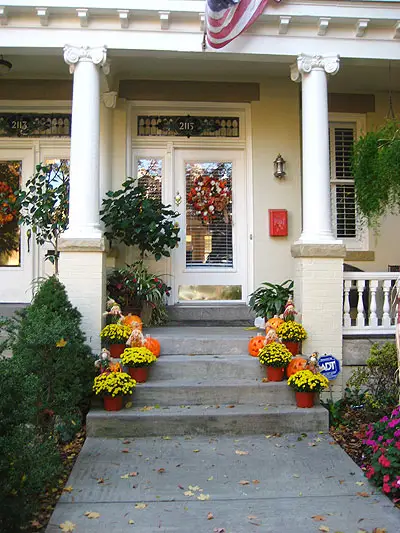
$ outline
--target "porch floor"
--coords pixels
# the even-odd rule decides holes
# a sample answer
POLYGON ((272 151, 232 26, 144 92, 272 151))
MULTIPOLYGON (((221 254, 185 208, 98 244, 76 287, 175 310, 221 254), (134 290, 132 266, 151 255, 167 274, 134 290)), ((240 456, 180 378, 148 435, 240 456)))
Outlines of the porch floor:
POLYGON ((232 437, 171 437, 167 435, 156 437, 120 439, 87 438, 67 484, 72 491, 63 493, 52 516, 47 533, 60 532, 60 524, 69 521, 75 524, 76 533, 106 532, 121 533, 136 531, 143 533, 168 532, 185 533, 192 531, 204 533, 215 531, 227 533, 301 533, 318 532, 321 524, 328 527, 324 531, 371 531, 375 528, 386 528, 386 533, 397 533, 400 529, 400 513, 387 498, 372 487, 361 471, 338 445, 332 445, 332 439, 328 434, 286 434, 280 437, 259 435, 232 437), (90 519, 84 514, 92 511, 100 514, 98 518, 90 519), (312 517, 320 514, 323 521, 315 521, 312 517), (360 492, 367 493, 368 497, 358 496, 360 492))

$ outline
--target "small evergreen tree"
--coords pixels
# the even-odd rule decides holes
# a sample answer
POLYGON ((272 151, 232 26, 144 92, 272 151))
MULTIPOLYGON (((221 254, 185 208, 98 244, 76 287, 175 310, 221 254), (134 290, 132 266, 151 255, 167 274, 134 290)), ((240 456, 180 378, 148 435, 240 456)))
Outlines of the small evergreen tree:
POLYGON ((21 321, 16 341, 13 347, 14 358, 21 364, 24 374, 36 376, 40 382, 39 393, 37 401, 40 408, 39 424, 46 431, 55 430, 62 439, 68 440, 79 430, 83 410, 87 409, 94 375, 94 367, 90 347, 84 343, 85 339, 80 327, 81 323, 81 316, 78 310, 69 302, 65 288, 54 275, 42 283, 34 298, 31 306, 27 308, 21 321))
POLYGON ((37 400, 40 388, 40 379, 32 373, 26 375, 23 368, 15 358, 10 359, 0 359, 0 480, 0 531, 10 533, 20 531, 20 527, 24 526, 38 506, 38 494, 43 492, 46 486, 52 484, 61 471, 61 459, 57 449, 56 440, 47 434, 43 434, 36 424, 38 411, 37 400))

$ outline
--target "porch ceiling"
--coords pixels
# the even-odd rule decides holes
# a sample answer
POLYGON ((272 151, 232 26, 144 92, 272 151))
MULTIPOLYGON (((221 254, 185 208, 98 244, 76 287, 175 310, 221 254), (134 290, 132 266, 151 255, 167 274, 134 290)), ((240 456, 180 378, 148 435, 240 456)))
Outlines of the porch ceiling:
MULTIPOLYGON (((233 54, 226 54, 219 56, 217 54, 203 55, 189 53, 119 52, 114 50, 109 53, 112 77, 116 79, 152 79, 253 82, 258 82, 270 78, 289 78, 289 66, 296 58, 272 56, 250 56, 242 54, 239 59, 233 54)), ((342 59, 341 67, 338 74, 330 79, 329 90, 335 92, 372 92, 388 90, 389 73, 387 60, 370 60, 342 59)), ((12 71, 2 79, 70 79, 67 66, 63 60, 61 52, 33 49, 0 51, 13 65, 12 71)), ((392 61, 392 91, 400 91, 400 61, 392 61)))

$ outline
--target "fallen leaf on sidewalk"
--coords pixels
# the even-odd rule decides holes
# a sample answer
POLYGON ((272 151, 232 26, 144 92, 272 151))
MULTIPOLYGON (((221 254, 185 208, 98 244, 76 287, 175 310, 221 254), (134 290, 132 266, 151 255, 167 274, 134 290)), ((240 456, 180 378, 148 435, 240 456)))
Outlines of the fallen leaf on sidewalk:
POLYGON ((200 451, 200 449, 195 449, 194 448, 193 453, 199 453, 200 451))
POLYGON ((104 484, 105 480, 104 478, 97 478, 97 483, 100 484, 104 484))
POLYGON ((366 492, 357 492, 357 495, 361 497, 368 498, 366 497, 370 497, 370 494, 366 492))
POLYGON ((243 485, 249 485, 249 481, 245 480, 242 480, 238 482, 238 484, 243 485))
POLYGON ((235 454, 243 456, 241 455, 247 455, 250 453, 247 451, 236 450, 235 453, 235 454))
POLYGON ((132 402, 128 402, 125 404, 125 408, 128 409, 130 409, 133 405, 133 403, 132 402))
POLYGON ((207 519, 210 520, 214 519, 214 516, 210 511, 207 515, 207 519))
POLYGON ((355 483, 357 484, 355 485, 362 486, 364 485, 364 482, 359 481, 355 483))
POLYGON ((64 486, 63 492, 66 492, 71 493, 73 489, 73 487, 71 486, 66 486, 65 488, 64 486))
POLYGON ((226 532, 225 528, 214 528, 213 533, 226 533, 226 532))
POLYGON ((171 440, 171 437, 169 436, 163 436, 162 439, 165 440, 171 440))
POLYGON ((210 498, 210 495, 206 494, 201 494, 197 496, 197 499, 202 501, 207 500, 211 499, 210 498))
POLYGON ((60 524, 60 529, 64 532, 72 532, 75 528, 76 524, 75 524, 70 521, 66 521, 66 522, 60 524))
POLYGON ((324 533, 328 533, 330 532, 330 528, 327 526, 320 526, 319 529, 319 531, 326 532, 324 533))
POLYGON ((135 509, 137 509, 141 510, 146 508, 147 506, 147 504, 143 503, 136 503, 135 505, 135 509))
POLYGON ((212 476, 211 476, 207 479, 207 481, 211 481, 215 478, 212 476))
POLYGON ((253 482, 251 483, 255 484, 259 484, 260 482, 260 481, 256 479, 251 481, 253 482))
POLYGON ((250 520, 256 520, 257 518, 258 517, 254 515, 250 515, 246 517, 250 520))
POLYGON ((186 496, 194 496, 194 492, 189 490, 187 491, 185 491, 184 494, 186 496))
POLYGON ((135 523, 134 520, 130 519, 128 522, 128 524, 133 525, 135 523))
POLYGON ((133 471, 135 472, 130 472, 129 475, 129 477, 136 477, 138 474, 138 472, 137 472, 133 471))
POLYGON ((126 444, 130 444, 131 442, 132 441, 125 439, 127 440, 125 440, 121 443, 126 444))
POLYGON ((385 528, 374 528, 375 529, 371 532, 373 533, 386 533, 387 531, 387 529, 385 528))
POLYGON ((92 519, 96 519, 100 517, 100 513, 96 512, 85 512, 84 514, 87 518, 92 519))
POLYGON ((320 515, 315 515, 311 517, 314 521, 326 521, 326 518, 324 516, 320 515))
POLYGON ((130 450, 128 449, 123 449, 122 448, 121 453, 130 453, 130 450))

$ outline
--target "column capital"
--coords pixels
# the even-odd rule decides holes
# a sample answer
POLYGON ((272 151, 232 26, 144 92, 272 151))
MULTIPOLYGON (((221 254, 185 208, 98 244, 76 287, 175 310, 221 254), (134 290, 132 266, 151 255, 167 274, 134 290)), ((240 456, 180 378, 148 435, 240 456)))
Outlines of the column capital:
POLYGON ((301 81, 303 75, 309 73, 313 70, 323 70, 327 74, 335 75, 339 71, 340 63, 340 56, 338 55, 331 56, 311 55, 302 54, 297 57, 297 61, 290 68, 292 81, 299 82, 301 81))
POLYGON ((90 62, 103 68, 103 72, 107 75, 110 71, 110 67, 107 61, 107 47, 105 46, 93 47, 85 46, 65 45, 63 50, 64 56, 64 60, 69 66, 70 73, 73 74, 76 66, 78 62, 90 62))

